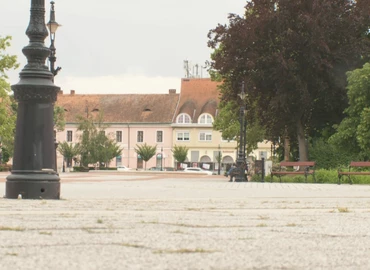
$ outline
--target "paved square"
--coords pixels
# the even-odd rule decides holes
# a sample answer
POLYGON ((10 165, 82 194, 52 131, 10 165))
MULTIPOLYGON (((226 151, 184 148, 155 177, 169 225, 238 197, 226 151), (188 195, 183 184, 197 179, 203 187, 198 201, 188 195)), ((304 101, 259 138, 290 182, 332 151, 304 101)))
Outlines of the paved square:
MULTIPOLYGON (((0 269, 369 269, 370 233, 370 186, 349 185, 257 183, 228 183, 224 176, 198 176, 181 174, 89 172, 85 173, 62 173, 62 199, 57 201, 49 200, 18 200, 0 199, 0 269)), ((0 195, 5 193, 5 173, 0 173, 0 195)))

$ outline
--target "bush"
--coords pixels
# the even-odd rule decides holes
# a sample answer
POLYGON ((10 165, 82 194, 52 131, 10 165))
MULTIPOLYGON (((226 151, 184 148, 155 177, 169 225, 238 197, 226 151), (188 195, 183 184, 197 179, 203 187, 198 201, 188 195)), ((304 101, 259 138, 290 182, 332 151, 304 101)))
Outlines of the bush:
POLYGON ((310 144, 309 149, 309 160, 316 162, 316 168, 325 169, 336 169, 341 166, 345 166, 349 164, 353 160, 359 159, 352 153, 351 153, 345 149, 341 149, 327 142, 321 138, 315 140, 310 144))
POLYGON ((87 167, 79 167, 75 166, 74 168, 73 166, 73 171, 76 172, 89 172, 89 168, 87 167))
POLYGON ((0 167, 0 171, 5 171, 3 172, 11 171, 11 165, 3 164, 1 164, 0 167))
POLYGON ((100 167, 99 170, 117 170, 117 168, 115 167, 100 167))

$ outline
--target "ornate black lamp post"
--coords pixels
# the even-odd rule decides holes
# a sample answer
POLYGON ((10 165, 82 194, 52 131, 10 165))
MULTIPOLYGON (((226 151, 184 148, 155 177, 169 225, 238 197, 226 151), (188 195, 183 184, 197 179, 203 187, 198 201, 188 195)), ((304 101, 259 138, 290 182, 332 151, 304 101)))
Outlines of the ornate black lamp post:
POLYGON ((13 165, 11 175, 7 176, 6 187, 6 198, 18 198, 20 194, 24 199, 60 199, 60 179, 55 170, 53 169, 55 165, 55 158, 53 118, 53 108, 57 98, 57 94, 60 88, 53 83, 53 74, 45 64, 45 60, 50 54, 50 49, 44 46, 44 41, 48 34, 45 24, 45 0, 31 0, 30 21, 26 33, 29 38, 29 44, 23 48, 23 53, 27 58, 28 63, 20 73, 20 81, 16 84, 11 86, 18 104, 15 143, 13 165))
POLYGON ((240 129, 240 134, 239 149, 237 161, 237 166, 235 180, 237 182, 242 182, 246 181, 245 176, 246 163, 245 160, 245 141, 246 135, 245 114, 245 103, 244 98, 245 100, 246 95, 244 91, 244 80, 242 83, 242 91, 239 95, 241 99, 241 103, 239 115, 240 129))

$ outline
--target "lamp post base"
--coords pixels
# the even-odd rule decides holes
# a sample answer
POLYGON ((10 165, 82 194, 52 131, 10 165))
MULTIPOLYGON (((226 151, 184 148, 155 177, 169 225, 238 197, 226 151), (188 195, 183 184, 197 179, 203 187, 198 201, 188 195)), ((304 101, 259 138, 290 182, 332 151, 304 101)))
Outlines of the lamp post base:
POLYGON ((7 177, 6 186, 6 192, 5 197, 9 199, 15 199, 19 198, 26 199, 60 199, 60 179, 58 175, 54 173, 49 173, 33 171, 29 172, 14 172, 13 170, 12 174, 7 177))

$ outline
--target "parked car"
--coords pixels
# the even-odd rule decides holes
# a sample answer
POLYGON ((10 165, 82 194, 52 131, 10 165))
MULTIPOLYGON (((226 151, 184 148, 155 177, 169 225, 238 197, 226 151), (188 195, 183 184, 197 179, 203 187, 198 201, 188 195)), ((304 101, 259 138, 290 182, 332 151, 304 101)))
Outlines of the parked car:
POLYGON ((161 167, 163 168, 159 167, 152 167, 147 170, 154 171, 175 171, 175 168, 171 167, 161 167))
POLYGON ((201 168, 197 167, 188 167, 184 169, 183 172, 190 173, 197 173, 211 175, 216 175, 216 173, 211 171, 205 170, 201 168))
POLYGON ((147 170, 151 171, 161 171, 161 168, 159 167, 152 167, 147 170))
POLYGON ((117 171, 128 171, 133 169, 127 167, 123 165, 119 165, 118 167, 117 165, 117 171))

